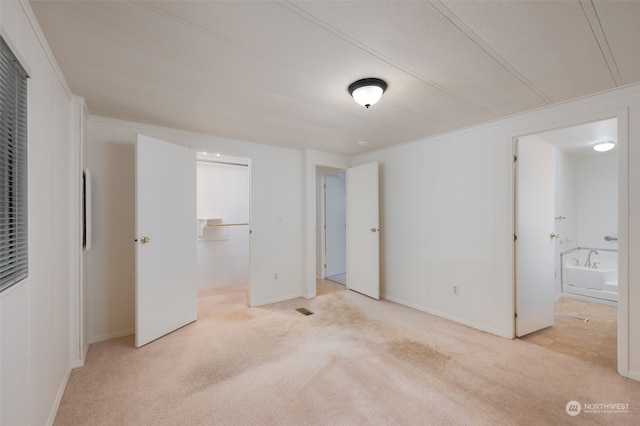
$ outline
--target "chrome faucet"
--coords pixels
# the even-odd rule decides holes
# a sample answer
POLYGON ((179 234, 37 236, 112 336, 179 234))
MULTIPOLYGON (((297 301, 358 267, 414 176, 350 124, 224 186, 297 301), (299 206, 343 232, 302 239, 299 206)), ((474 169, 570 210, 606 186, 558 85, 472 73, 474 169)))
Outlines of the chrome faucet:
POLYGON ((591 261, 591 256, 594 252, 597 256, 599 254, 596 250, 592 249, 591 249, 588 254, 586 262, 584 266, 589 267, 591 267, 592 266, 591 261))

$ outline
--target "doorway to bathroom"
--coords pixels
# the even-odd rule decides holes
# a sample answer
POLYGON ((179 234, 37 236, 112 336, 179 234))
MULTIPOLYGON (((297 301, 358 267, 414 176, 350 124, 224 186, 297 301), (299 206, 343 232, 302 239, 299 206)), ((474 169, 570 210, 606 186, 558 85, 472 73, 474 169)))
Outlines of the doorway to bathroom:
POLYGON ((316 176, 316 199, 317 246, 317 254, 316 267, 317 277, 316 294, 320 295, 344 289, 346 284, 346 174, 344 170, 318 166, 316 176))
POLYGON ((617 318, 618 284, 617 280, 618 226, 618 120, 614 118, 518 137, 515 143, 515 233, 516 239, 516 335, 526 341, 579 358, 615 368, 617 364, 617 318), (598 150, 604 142, 611 142, 612 148, 606 152, 598 150))
POLYGON ((249 219, 250 215, 250 163, 248 159, 222 155, 217 153, 199 152, 197 156, 197 220, 196 224, 197 236, 197 283, 199 300, 210 295, 222 293, 234 294, 242 304, 249 304, 250 237, 249 219))

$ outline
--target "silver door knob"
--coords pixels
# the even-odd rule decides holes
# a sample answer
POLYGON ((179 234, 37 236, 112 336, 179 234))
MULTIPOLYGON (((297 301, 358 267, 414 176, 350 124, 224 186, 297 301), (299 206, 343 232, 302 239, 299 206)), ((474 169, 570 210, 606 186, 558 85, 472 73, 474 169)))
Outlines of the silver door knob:
POLYGON ((146 236, 142 236, 140 239, 140 241, 142 244, 146 244, 150 242, 150 238, 146 236))
POLYGON ((369 229, 371 230, 369 231, 373 232, 377 232, 380 230, 377 228, 373 227, 369 229))
POLYGON ((550 238, 552 239, 555 238, 559 238, 560 236, 560 234, 558 233, 553 232, 550 234, 550 238))

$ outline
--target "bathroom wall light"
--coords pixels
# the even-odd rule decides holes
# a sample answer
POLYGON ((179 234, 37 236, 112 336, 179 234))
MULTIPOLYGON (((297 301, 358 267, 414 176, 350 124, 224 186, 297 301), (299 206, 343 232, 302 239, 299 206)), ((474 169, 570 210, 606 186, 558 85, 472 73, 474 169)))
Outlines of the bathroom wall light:
POLYGON ((600 152, 605 152, 610 150, 614 148, 616 144, 612 141, 602 141, 597 143, 593 146, 593 150, 600 152))
POLYGON ((357 103, 368 108, 379 101, 382 95, 387 88, 387 83, 381 79, 375 78, 366 78, 354 82, 348 86, 348 91, 357 103))

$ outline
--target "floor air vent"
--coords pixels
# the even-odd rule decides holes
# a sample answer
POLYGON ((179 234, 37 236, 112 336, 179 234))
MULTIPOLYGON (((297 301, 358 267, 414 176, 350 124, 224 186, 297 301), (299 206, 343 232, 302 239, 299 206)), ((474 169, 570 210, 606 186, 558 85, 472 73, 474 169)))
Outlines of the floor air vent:
POLYGON ((299 308, 295 310, 306 316, 312 315, 314 313, 305 308, 299 308))

